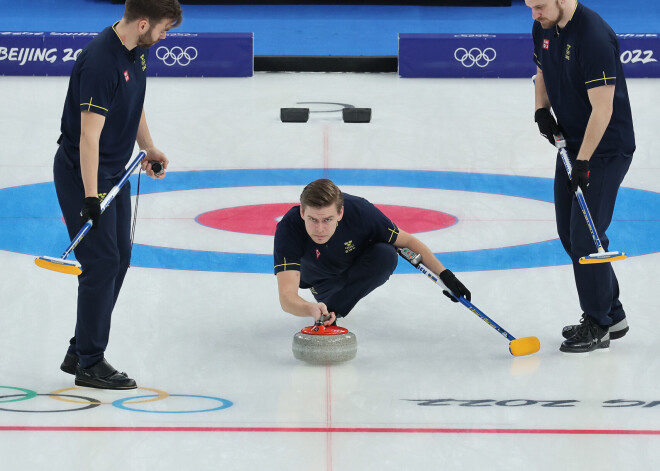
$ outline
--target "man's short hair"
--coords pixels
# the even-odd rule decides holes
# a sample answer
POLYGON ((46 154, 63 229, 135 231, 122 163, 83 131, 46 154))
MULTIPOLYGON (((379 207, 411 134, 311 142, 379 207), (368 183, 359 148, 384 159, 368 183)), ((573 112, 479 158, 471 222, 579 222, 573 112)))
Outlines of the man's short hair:
POLYGON ((179 26, 182 20, 182 10, 178 0, 126 0, 125 4, 124 17, 128 23, 143 18, 147 18, 152 25, 157 23, 165 19, 169 19, 173 20, 172 28, 179 26))
POLYGON ((300 197, 300 201, 303 212, 306 207, 321 208, 334 204, 339 212, 343 206, 344 200, 341 190, 329 179, 318 179, 308 184, 304 189, 300 197))

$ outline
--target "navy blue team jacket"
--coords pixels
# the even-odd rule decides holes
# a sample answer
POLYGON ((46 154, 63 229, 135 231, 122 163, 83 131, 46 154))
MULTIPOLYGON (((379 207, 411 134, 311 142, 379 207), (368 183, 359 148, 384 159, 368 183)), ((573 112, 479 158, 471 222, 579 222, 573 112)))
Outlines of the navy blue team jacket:
POLYGON ((137 47, 129 51, 124 45, 114 28, 116 24, 106 28, 85 47, 76 60, 70 79, 61 122, 61 144, 67 156, 75 167, 79 167, 80 117, 82 111, 90 111, 106 117, 99 145, 99 180, 108 179, 123 173, 124 168, 134 149, 145 96, 148 50, 137 47))
POLYGON ((380 242, 395 244, 399 231, 396 225, 375 206, 365 199, 344 193, 344 216, 338 224, 336 231, 326 244, 316 244, 307 234, 303 220, 300 215, 300 205, 292 207, 277 225, 274 244, 274 274, 287 270, 301 270, 301 287, 311 287, 322 281, 340 274, 349 268, 364 250, 368 246, 380 242))
POLYGON ((608 156, 620 154, 632 155, 635 149, 635 143, 631 111, 626 83, 620 59, 620 49, 618 40, 613 30, 596 12, 578 3, 569 22, 563 29, 555 28, 544 30, 539 22, 534 22, 533 30, 534 50, 534 60, 543 73, 544 80, 551 105, 566 139, 569 152, 576 154, 580 147, 591 111, 591 107, 588 97, 588 89, 604 85, 615 85, 614 107, 611 121, 593 156, 608 156))

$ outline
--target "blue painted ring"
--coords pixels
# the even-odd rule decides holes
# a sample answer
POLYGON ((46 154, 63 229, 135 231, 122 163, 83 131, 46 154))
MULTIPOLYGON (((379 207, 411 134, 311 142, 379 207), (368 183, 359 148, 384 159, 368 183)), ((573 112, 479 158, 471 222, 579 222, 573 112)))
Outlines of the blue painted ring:
MULTIPOLYGON (((405 170, 360 169, 252 169, 248 170, 227 170, 172 172, 163 180, 142 179, 141 188, 142 194, 187 190, 241 187, 295 185, 302 187, 316 178, 329 177, 339 185, 434 189, 475 192, 532 199, 549 203, 553 203, 553 179, 545 178, 492 174, 405 170)), ((52 182, 0 189, 0 249, 26 254, 58 256, 69 243, 52 182)), ((607 232, 613 249, 624 251, 630 256, 660 252, 660 241, 653 237, 660 228, 660 196, 653 192, 621 187, 612 224, 607 232)), ((189 250, 135 244, 131 265, 142 267, 223 272, 273 273, 273 255, 260 254, 189 250)), ((438 253, 438 257, 455 271, 470 271, 538 267, 568 264, 569 260, 557 238, 531 244, 485 249, 438 253)), ((415 268, 400 263, 396 273, 413 273, 415 268)))
POLYGON ((124 404, 125 401, 147 398, 158 397, 155 395, 149 395, 125 398, 119 399, 113 402, 112 405, 118 408, 131 411, 150 413, 165 413, 169 414, 178 413, 196 413, 216 411, 228 408, 234 404, 229 400, 217 397, 196 395, 180 394, 171 394, 167 397, 189 397, 207 399, 219 402, 222 404, 221 405, 213 408, 196 410, 161 411, 153 410, 139 409, 134 407, 130 407, 124 404))

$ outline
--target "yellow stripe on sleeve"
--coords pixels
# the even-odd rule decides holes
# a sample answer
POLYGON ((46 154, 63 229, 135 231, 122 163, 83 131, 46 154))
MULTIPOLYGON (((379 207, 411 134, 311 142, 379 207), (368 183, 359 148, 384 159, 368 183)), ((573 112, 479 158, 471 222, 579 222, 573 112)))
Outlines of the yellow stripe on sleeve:
POLYGON ((286 271, 288 266, 300 266, 300 264, 298 263, 288 263, 286 260, 286 258, 284 258, 284 263, 277 265, 276 264, 274 268, 276 269, 280 267, 283 267, 283 271, 286 271))
POLYGON ((96 105, 92 104, 93 98, 90 98, 90 101, 87 103, 81 103, 80 107, 81 106, 87 106, 87 111, 91 111, 91 109, 92 107, 100 109, 106 111, 104 112, 108 112, 109 110, 103 107, 96 105))
POLYGON ((392 243, 392 239, 394 236, 398 236, 399 232, 395 229, 390 229, 392 228, 388 229, 390 232, 390 237, 388 241, 388 243, 392 243))
POLYGON ((588 84, 600 81, 604 81, 604 85, 608 85, 607 80, 616 80, 616 76, 612 77, 606 77, 606 75, 604 71, 603 73, 603 77, 585 82, 585 84, 588 84))

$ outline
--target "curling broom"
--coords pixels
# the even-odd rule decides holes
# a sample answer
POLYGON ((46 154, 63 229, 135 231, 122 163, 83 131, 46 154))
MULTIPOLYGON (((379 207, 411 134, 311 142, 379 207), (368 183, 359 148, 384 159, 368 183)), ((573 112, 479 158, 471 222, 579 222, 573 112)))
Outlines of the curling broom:
POLYGON ((537 352, 540 348, 540 342, 538 338, 533 336, 529 337, 519 338, 514 337, 475 306, 463 296, 457 296, 448 289, 437 276, 421 263, 421 255, 414 252, 406 248, 398 248, 397 251, 403 258, 434 282, 442 287, 456 300, 462 304, 479 317, 485 322, 510 341, 509 346, 510 353, 514 356, 520 356, 529 355, 537 352))
MULTIPOLYGON (((81 265, 76 261, 66 259, 91 228, 93 223, 90 218, 78 232, 60 258, 45 256, 40 256, 35 259, 35 264, 40 267, 57 272, 75 275, 80 275, 82 272, 81 265)), ((146 156, 146 151, 142 150, 130 163, 121 179, 110 191, 102 201, 100 209, 102 214, 122 188, 133 172, 146 156)))
MULTIPOLYGON (((582 189, 578 186, 575 194, 598 252, 584 256, 579 259, 579 264, 586 264, 605 263, 620 260, 627 258, 625 253, 617 251, 605 251, 596 230, 596 228, 586 203, 582 189)), ((554 136, 555 144, 558 149, 569 178, 570 180, 572 173, 572 167, 566 149, 566 143, 563 135, 559 134, 554 136)))

